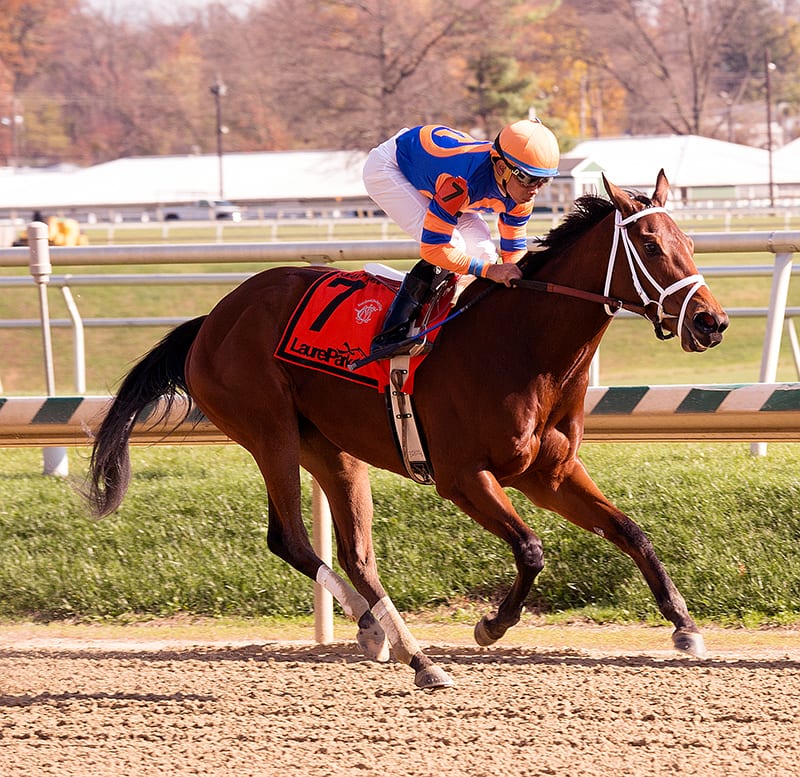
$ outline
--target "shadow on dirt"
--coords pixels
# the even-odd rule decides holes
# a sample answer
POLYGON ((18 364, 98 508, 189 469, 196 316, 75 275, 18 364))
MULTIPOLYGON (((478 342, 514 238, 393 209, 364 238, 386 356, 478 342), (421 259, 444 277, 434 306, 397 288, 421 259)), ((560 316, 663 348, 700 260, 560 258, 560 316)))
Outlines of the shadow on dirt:
MULTIPOLYGON (((800 671, 800 661, 783 656, 765 658, 721 656, 698 659, 665 651, 663 655, 598 655, 579 650, 520 648, 488 648, 452 646, 429 646, 424 648, 427 655, 442 665, 475 666, 497 665, 520 666, 570 666, 582 668, 642 668, 663 669, 712 667, 717 671, 762 669, 800 671)), ((178 649, 171 647, 155 650, 138 648, 133 644, 130 650, 79 647, 74 649, 57 648, 25 650, 12 648, 0 650, 0 659, 23 659, 30 661, 39 656, 44 660, 138 661, 148 663, 185 661, 190 662, 247 662, 325 664, 351 664, 369 662, 355 646, 344 642, 327 645, 295 645, 264 643, 242 646, 198 646, 178 649)))

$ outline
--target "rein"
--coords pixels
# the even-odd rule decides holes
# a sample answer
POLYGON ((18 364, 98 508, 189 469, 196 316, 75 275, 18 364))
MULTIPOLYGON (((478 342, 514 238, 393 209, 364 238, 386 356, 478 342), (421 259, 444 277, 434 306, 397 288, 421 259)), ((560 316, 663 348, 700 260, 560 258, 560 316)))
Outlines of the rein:
POLYGON ((621 308, 645 317, 645 308, 641 305, 627 302, 608 296, 549 282, 526 279, 511 280, 511 286, 548 293, 555 293, 605 305, 607 309, 614 311, 609 315, 614 315, 621 308))

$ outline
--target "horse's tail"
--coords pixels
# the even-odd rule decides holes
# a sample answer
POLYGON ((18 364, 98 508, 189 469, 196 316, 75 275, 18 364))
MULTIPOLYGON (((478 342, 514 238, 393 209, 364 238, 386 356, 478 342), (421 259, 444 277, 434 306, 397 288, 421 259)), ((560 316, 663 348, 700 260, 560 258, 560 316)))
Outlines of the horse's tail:
POLYGON ((169 333, 145 356, 127 374, 95 436, 85 496, 93 513, 99 518, 113 512, 122 502, 130 481, 130 461, 128 444, 132 430, 140 414, 163 397, 165 401, 163 417, 169 413, 178 394, 183 394, 188 398, 186 416, 190 413, 192 407, 185 376, 185 362, 190 348, 206 316, 202 316, 183 323, 169 333))

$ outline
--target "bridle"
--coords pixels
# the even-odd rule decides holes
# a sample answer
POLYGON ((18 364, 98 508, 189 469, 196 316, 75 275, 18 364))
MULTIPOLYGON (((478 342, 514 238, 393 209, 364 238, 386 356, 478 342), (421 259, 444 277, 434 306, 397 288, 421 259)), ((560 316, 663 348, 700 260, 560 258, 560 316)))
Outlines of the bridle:
POLYGON ((701 274, 693 274, 677 281, 664 288, 650 274, 627 233, 627 226, 645 216, 655 213, 669 213, 664 207, 645 207, 624 219, 619 209, 615 211, 615 230, 608 262, 603 295, 544 281, 521 279, 512 281, 512 285, 546 292, 557 293, 603 304, 606 314, 613 317, 619 310, 624 309, 646 318, 653 324, 656 336, 661 340, 669 339, 676 335, 663 329, 663 323, 666 318, 678 318, 676 333, 681 331, 689 301, 700 288, 707 285, 701 274), (610 296, 610 289, 621 237, 633 285, 641 301, 641 305, 621 300, 610 296), (680 312, 677 316, 664 311, 664 300, 688 285, 692 286, 683 301, 680 312), (658 300, 652 299, 644 289, 640 275, 644 277, 659 294, 658 300))
MULTIPOLYGON (((664 331, 662 324, 665 318, 677 318, 674 314, 665 313, 663 305, 665 300, 678 291, 688 286, 692 286, 683 300, 678 318, 676 333, 681 331, 689 301, 700 288, 707 285, 702 275, 698 273, 686 277, 675 282, 664 288, 651 276, 627 233, 627 226, 650 214, 657 213, 669 213, 664 207, 647 207, 623 219, 619 210, 615 210, 615 227, 603 294, 608 297, 612 280, 619 242, 621 237, 634 287, 644 307, 643 315, 653 324, 657 337, 662 340, 671 338, 675 334, 664 331), (657 300, 651 298, 644 289, 640 277, 640 272, 660 295, 657 300), (652 316, 648 312, 655 305, 655 312, 652 316)), ((610 317, 616 313, 608 302, 603 306, 610 317)))

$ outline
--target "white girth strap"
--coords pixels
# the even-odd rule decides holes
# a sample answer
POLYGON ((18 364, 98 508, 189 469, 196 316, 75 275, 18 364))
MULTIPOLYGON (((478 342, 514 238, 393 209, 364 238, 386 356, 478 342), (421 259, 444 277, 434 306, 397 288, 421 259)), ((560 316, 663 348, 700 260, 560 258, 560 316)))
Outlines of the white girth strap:
MULTIPOLYGON (((669 213, 664 207, 649 207, 637 212, 624 219, 619 211, 615 211, 615 229, 605 282, 604 295, 609 296, 619 242, 621 236, 634 287, 645 307, 652 303, 657 305, 656 323, 660 324, 665 317, 676 317, 663 312, 663 303, 668 297, 687 286, 693 285, 684 298, 678 318, 677 333, 681 331, 689 301, 700 288, 707 285, 701 274, 694 274, 674 282, 665 289, 650 274, 637 252, 627 233, 627 226, 645 216, 656 213, 669 213), (639 273, 641 273, 659 294, 658 300, 651 299, 643 288, 639 273)), ((607 315, 612 316, 617 312, 606 303, 605 308, 607 315)))

